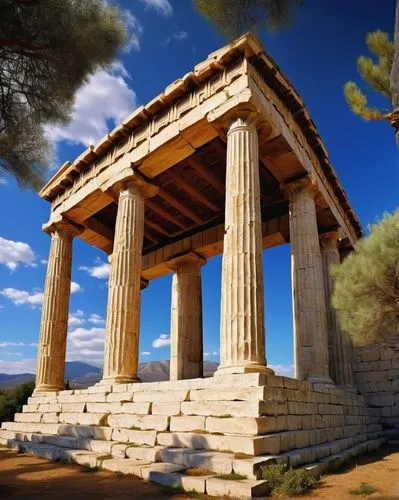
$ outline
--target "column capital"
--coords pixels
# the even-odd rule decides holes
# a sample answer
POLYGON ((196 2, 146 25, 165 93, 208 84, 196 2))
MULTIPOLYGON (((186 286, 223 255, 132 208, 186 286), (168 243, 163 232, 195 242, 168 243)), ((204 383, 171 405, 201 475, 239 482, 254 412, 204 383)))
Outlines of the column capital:
POLYGON ((257 125, 259 121, 258 115, 254 112, 243 112, 230 117, 227 123, 228 130, 227 132, 227 136, 233 132, 241 130, 247 130, 256 131, 257 125))
POLYGON ((155 196, 158 191, 158 187, 145 180, 144 177, 130 167, 125 167, 120 173, 103 183, 101 186, 101 191, 109 191, 119 196, 140 194, 144 198, 149 198, 155 196))
POLYGON ((290 200, 294 199, 300 195, 306 194, 310 196, 314 199, 318 193, 318 188, 316 183, 309 175, 305 175, 305 176, 285 182, 280 185, 280 189, 284 192, 286 192, 290 200))
POLYGON ((50 235, 54 235, 71 238, 78 235, 82 232, 84 228, 63 216, 57 216, 59 217, 49 219, 50 221, 42 225, 42 230, 50 235))
POLYGON ((176 271, 183 265, 187 264, 192 265, 199 268, 206 263, 206 259, 197 253, 195 252, 187 252, 187 253, 179 255, 173 258, 167 262, 167 265, 171 270, 176 271))
POLYGON ((330 250, 334 249, 334 250, 338 248, 338 243, 341 239, 340 234, 338 230, 333 230, 323 233, 319 234, 319 238, 321 247, 323 249, 330 250))

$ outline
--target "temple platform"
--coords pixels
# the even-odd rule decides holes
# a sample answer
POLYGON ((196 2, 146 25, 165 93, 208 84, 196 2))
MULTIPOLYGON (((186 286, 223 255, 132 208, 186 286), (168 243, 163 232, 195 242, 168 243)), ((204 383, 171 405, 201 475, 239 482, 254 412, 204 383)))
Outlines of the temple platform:
POLYGON ((334 386, 300 381, 285 377, 253 373, 235 375, 215 376, 210 378, 160 382, 111 385, 98 384, 85 390, 34 393, 21 413, 15 415, 15 422, 4 422, 0 431, 0 443, 37 456, 130 474, 165 485, 217 496, 231 495, 249 498, 267 495, 267 483, 262 480, 262 467, 283 462, 293 467, 307 467, 318 472, 338 466, 355 455, 374 450, 397 434, 398 430, 382 430, 379 409, 368 407, 364 397, 334 386), (205 476, 185 475, 186 469, 204 468, 205 476), (217 477, 233 472, 247 478, 237 481, 217 477))

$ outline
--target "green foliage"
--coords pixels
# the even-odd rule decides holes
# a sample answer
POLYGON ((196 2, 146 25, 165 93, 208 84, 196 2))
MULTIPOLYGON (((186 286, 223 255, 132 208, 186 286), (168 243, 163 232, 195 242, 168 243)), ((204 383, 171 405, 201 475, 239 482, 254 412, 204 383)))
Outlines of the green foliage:
POLYGON ((370 236, 356 243, 354 251, 340 264, 331 269, 335 282, 333 297, 333 304, 337 311, 341 327, 347 331, 356 345, 364 345, 379 341, 388 341, 398 333, 399 307, 399 210, 391 214, 385 214, 382 220, 370 228, 370 236))
POLYGON ((242 480, 247 479, 247 476, 240 474, 232 472, 233 473, 219 474, 216 476, 218 478, 226 480, 242 480))
POLYGON ((362 495, 367 496, 372 494, 378 491, 375 487, 372 486, 367 483, 362 482, 359 488, 350 491, 351 496, 352 495, 362 495))
POLYGON ((306 492, 319 486, 319 479, 311 472, 305 469, 299 469, 287 468, 286 464, 278 464, 265 467, 262 467, 262 475, 264 480, 266 480, 270 489, 270 495, 275 496, 287 495, 288 496, 296 496, 304 494, 306 492))
POLYGON ((124 45, 127 34, 118 9, 101 0, 86 0, 82 2, 71 0, 0 0, 0 168, 14 174, 21 185, 37 188, 42 184, 51 152, 49 143, 44 131, 44 125, 50 123, 67 123, 75 93, 94 71, 111 63, 116 53, 124 45))
POLYGON ((0 422, 7 421, 12 421, 15 413, 18 413, 22 411, 22 407, 27 401, 33 392, 35 383, 33 381, 22 384, 20 384, 10 389, 0 390, 0 422))
POLYGON ((257 31, 265 27, 269 32, 274 32, 289 25, 294 8, 303 2, 300 0, 194 0, 194 4, 199 13, 215 26, 221 33, 229 39, 237 38, 241 34, 248 31, 257 31))
MULTIPOLYGON (((387 98, 391 105, 392 97, 390 87, 390 77, 394 56, 394 45, 389 39, 388 34, 381 31, 377 31, 366 34, 366 43, 370 52, 378 59, 375 63, 372 58, 364 56, 360 56, 357 61, 357 68, 361 77, 372 89, 387 98)), ((389 113, 368 106, 368 99, 354 81, 348 81, 344 86, 344 96, 352 112, 360 116, 366 120, 376 120, 389 118, 389 113)))

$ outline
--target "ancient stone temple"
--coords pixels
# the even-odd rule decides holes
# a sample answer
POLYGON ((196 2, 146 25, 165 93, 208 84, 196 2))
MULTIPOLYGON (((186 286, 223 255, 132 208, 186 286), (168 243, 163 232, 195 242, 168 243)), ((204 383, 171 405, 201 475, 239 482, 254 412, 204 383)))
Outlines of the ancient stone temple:
POLYGON ((51 237, 38 355, 36 390, 21 413, 0 432, 2 442, 32 453, 133 474, 165 484, 217 495, 258 496, 268 492, 259 467, 283 461, 295 466, 310 464, 321 470, 358 453, 378 447, 390 433, 382 430, 379 408, 371 408, 354 385, 351 343, 339 326, 330 299, 333 285, 328 271, 331 264, 339 262, 363 234, 359 222, 336 175, 316 129, 299 95, 253 34, 249 34, 215 52, 146 105, 136 110, 109 134, 71 163, 66 162, 40 193, 52 205, 49 221, 42 227, 51 237), (78 238, 106 252, 111 264, 106 325, 103 381, 85 390, 63 390, 73 238, 78 238), (262 251, 288 242, 291 249, 296 379, 276 376, 267 365, 262 251), (169 382, 141 383, 137 376, 141 293, 154 279, 173 272, 171 320, 171 369, 169 382), (212 378, 203 379, 201 270, 209 258, 223 253, 220 338, 220 366, 212 378), (241 481, 222 480, 215 475, 234 471, 248 478, 241 481), (205 476, 184 475, 186 467, 204 467, 211 472, 205 476))

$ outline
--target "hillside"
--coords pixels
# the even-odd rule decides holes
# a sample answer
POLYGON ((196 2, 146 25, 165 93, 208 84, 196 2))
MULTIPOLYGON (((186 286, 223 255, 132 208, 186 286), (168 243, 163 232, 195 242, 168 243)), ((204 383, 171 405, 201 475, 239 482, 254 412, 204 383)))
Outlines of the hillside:
MULTIPOLYGON (((66 362, 65 380, 68 380, 71 388, 84 388, 95 384, 101 379, 102 371, 100 368, 81 362, 66 362)), ((153 361, 139 364, 138 373, 139 378, 144 382, 162 381, 169 379, 169 359, 162 361, 153 361)), ((12 375, 0 373, 0 389, 10 388, 14 386, 34 379, 35 375, 31 373, 14 374, 12 375)), ((212 375, 219 364, 211 361, 204 361, 204 376, 208 377, 212 375)))

